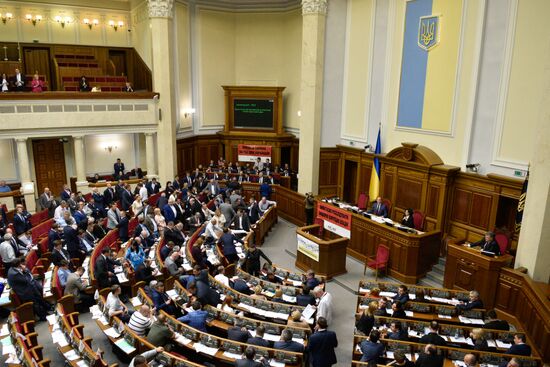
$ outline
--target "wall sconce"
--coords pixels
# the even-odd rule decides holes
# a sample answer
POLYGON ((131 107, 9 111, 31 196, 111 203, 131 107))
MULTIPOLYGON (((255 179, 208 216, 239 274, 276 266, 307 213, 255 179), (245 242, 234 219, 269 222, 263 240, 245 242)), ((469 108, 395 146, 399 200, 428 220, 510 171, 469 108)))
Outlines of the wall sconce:
POLYGON ((87 25, 90 30, 91 30, 93 26, 97 26, 99 24, 99 20, 97 19, 89 20, 91 19, 85 18, 83 20, 83 24, 87 25))
POLYGON ((184 118, 186 119, 191 115, 195 113, 195 108, 188 108, 183 110, 184 118))
POLYGON ((108 23, 110 27, 111 27, 116 31, 119 29, 117 28, 122 28, 124 26, 124 22, 122 21, 115 22, 114 20, 110 20, 108 23))
POLYGON ((32 23, 34 27, 36 24, 42 20, 42 15, 38 15, 38 14, 33 16, 32 14, 26 14, 26 20, 32 23))
POLYGON ((0 12, 0 19, 2 20, 3 24, 6 24, 7 21, 12 19, 13 18, 13 14, 8 12, 9 13, 1 14, 0 12))
POLYGON ((109 154, 111 154, 113 150, 117 150, 119 148, 115 145, 106 145, 104 148, 104 150, 109 152, 109 154))
POLYGON ((480 165, 479 163, 474 163, 476 164, 466 164, 466 168, 468 172, 477 173, 479 169, 480 165))
POLYGON ((68 16, 62 17, 58 15, 53 19, 57 22, 61 24, 62 28, 64 28, 66 24, 68 24, 72 23, 72 18, 68 16))

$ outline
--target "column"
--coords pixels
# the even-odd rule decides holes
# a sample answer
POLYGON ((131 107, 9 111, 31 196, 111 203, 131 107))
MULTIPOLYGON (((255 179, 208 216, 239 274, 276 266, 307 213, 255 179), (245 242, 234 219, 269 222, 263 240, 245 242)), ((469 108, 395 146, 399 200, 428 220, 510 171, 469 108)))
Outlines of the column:
POLYGON ((25 201, 27 210, 33 214, 36 210, 35 191, 34 184, 31 180, 31 175, 30 170, 28 153, 27 146, 27 137, 21 138, 15 138, 16 142, 18 158, 18 165, 21 182, 21 188, 25 201))
POLYGON ((76 183, 77 191, 82 191, 83 193, 87 193, 88 183, 86 179, 85 168, 85 161, 84 140, 84 136, 73 136, 74 153, 76 173, 76 183))
POLYGON ((174 84, 175 78, 173 70, 173 61, 176 56, 174 49, 174 30, 172 22, 173 14, 173 0, 148 0, 148 8, 151 25, 152 42, 153 86, 154 91, 160 93, 159 106, 160 111, 157 134, 158 175, 162 183, 174 178, 176 170, 176 115, 175 88, 174 84))
POLYGON ((145 133, 145 140, 146 160, 147 178, 151 179, 152 178, 158 178, 157 173, 155 161, 155 152, 154 133, 145 133))
POLYGON ((298 183, 298 191, 302 193, 310 192, 317 193, 318 189, 321 124, 324 58, 325 26, 328 0, 302 0, 302 13, 303 17, 302 34, 302 54, 300 103, 302 114, 300 125, 299 164, 298 172, 299 176, 298 183))
MULTIPOLYGON (((515 266, 527 268, 528 274, 533 280, 548 283, 550 279, 550 230, 550 182, 550 147, 547 140, 550 135, 550 126, 548 122, 550 118, 550 82, 547 82, 544 95, 541 100, 539 118, 536 129, 537 133, 534 143, 533 156, 530 162, 530 172, 523 218, 515 262, 515 266)), ((550 81, 550 68, 541 76, 545 81, 550 81)))

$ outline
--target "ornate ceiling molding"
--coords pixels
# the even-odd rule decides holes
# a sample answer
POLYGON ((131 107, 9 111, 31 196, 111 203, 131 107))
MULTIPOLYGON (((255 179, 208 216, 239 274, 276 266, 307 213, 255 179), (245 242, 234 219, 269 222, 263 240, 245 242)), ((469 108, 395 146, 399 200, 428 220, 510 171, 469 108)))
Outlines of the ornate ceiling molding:
POLYGON ((148 9, 149 17, 173 18, 173 14, 174 0, 147 0, 148 9))
POLYGON ((304 15, 311 14, 315 14, 326 15, 328 6, 328 0, 302 0, 302 14, 304 15))

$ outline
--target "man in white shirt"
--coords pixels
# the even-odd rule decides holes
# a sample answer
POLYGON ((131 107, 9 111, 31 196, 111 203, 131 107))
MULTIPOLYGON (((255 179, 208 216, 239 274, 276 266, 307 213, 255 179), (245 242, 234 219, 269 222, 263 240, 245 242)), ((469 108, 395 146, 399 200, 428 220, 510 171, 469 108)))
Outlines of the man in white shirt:
POLYGON ((109 317, 116 316, 122 321, 126 323, 130 320, 131 313, 120 299, 119 296, 121 293, 121 289, 120 285, 113 285, 109 294, 106 300, 105 306, 108 310, 109 317))
POLYGON ((267 200, 267 198, 266 197, 262 197, 261 201, 258 203, 258 207, 261 213, 262 214, 269 209, 270 206, 276 206, 276 202, 274 201, 267 200))
POLYGON ((230 287, 229 283, 229 279, 225 274, 225 269, 223 265, 221 265, 216 269, 218 270, 218 274, 215 276, 215 280, 223 284, 227 287, 230 287))
POLYGON ((55 209, 54 214, 54 220, 58 221, 59 220, 63 218, 63 214, 64 212, 69 210, 67 203, 63 200, 57 208, 55 209))
POLYGON ((147 331, 151 326, 153 322, 153 318, 151 314, 151 311, 148 305, 142 305, 139 310, 133 313, 128 323, 128 327, 134 331, 137 335, 141 336, 145 336, 147 331))
POLYGON ((16 253, 14 248, 11 243, 12 239, 12 234, 7 232, 4 236, 4 241, 0 245, 0 254, 4 267, 6 276, 9 269, 12 265, 12 263, 16 258, 16 253))
POLYGON ((333 310, 332 301, 332 296, 327 292, 325 292, 322 286, 316 286, 313 292, 314 296, 318 299, 317 312, 316 318, 323 317, 327 320, 327 324, 331 325, 332 319, 332 308, 333 310))
POLYGON ((138 184, 140 185, 139 194, 141 197, 142 201, 144 201, 148 199, 148 191, 144 184, 138 184))
POLYGON ((214 240, 218 240, 219 238, 220 233, 223 231, 222 228, 217 225, 217 221, 214 217, 208 224, 206 227, 205 232, 205 236, 208 240, 208 238, 213 238, 214 240))

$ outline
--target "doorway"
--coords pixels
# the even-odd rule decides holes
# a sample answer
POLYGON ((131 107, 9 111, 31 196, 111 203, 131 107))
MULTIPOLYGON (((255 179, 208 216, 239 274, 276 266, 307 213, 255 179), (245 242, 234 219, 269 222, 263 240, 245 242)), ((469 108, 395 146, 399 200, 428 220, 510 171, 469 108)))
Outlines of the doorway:
POLYGON ((25 68, 24 72, 27 76, 31 76, 37 73, 40 75, 44 75, 47 83, 49 87, 48 90, 54 90, 53 82, 51 77, 50 60, 50 53, 49 48, 45 48, 25 47, 23 50, 24 58, 24 62, 25 68))
POLYGON ((64 143, 56 138, 53 139, 32 140, 37 189, 41 195, 45 187, 49 187, 53 193, 60 191, 67 180, 66 175, 64 148, 64 143))
POLYGON ((109 59, 114 69, 114 76, 127 76, 126 61, 126 51, 110 50, 109 51, 109 59))
POLYGON ((356 203, 357 172, 358 164, 354 161, 345 160, 344 167, 344 174, 343 201, 350 203, 356 203))

